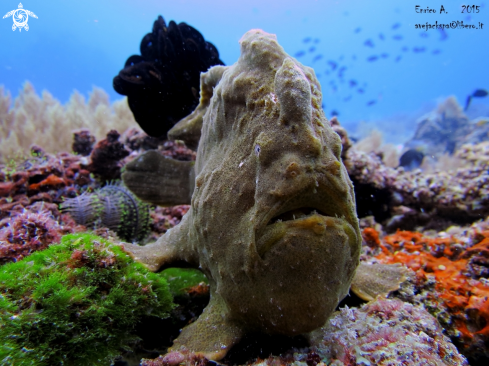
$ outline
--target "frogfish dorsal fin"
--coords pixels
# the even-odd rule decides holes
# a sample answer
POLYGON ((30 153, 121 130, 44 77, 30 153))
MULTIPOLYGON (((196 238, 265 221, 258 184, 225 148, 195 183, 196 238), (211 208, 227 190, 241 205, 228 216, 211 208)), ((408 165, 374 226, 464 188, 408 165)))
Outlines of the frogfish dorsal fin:
POLYGON ((189 115, 178 122, 168 133, 168 138, 171 140, 183 140, 187 147, 195 151, 197 149, 200 138, 204 115, 206 113, 212 97, 214 87, 218 84, 221 79, 223 74, 227 67, 223 66, 214 66, 205 73, 201 73, 201 79, 200 83, 201 91, 200 102, 196 109, 189 115))

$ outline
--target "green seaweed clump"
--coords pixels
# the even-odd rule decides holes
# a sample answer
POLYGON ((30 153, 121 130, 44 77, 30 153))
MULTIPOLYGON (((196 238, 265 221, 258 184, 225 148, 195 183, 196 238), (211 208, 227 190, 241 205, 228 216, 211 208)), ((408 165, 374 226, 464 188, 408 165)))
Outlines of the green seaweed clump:
POLYGON ((174 306, 167 282, 161 275, 149 272, 141 265, 135 262, 118 247, 97 236, 85 233, 65 235, 59 244, 50 246, 47 250, 34 253, 26 259, 0 267, 0 365, 110 365, 112 359, 139 339, 134 334, 135 325, 147 315, 165 318, 174 306))

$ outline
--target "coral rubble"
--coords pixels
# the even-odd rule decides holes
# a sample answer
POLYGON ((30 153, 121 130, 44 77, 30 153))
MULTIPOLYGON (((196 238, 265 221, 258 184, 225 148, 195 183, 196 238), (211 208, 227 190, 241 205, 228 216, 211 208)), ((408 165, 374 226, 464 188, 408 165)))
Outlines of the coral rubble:
POLYGON ((418 169, 413 171, 405 171, 401 168, 396 169, 387 167, 382 163, 382 159, 374 153, 367 153, 358 151, 353 147, 348 151, 345 163, 351 178, 355 185, 358 213, 360 217, 374 215, 377 221, 383 223, 390 232, 399 229, 413 230, 418 227, 442 229, 454 224, 466 224, 474 222, 489 215, 489 189, 487 183, 489 179, 489 174, 487 169, 488 142, 475 145, 464 145, 455 153, 455 157, 462 163, 461 167, 450 172, 440 171, 425 173, 418 169))
POLYGON ((315 351, 326 364, 336 366, 375 365, 379 366, 398 365, 423 365, 468 366, 467 361, 443 333, 442 329, 436 319, 429 314, 422 306, 414 306, 399 300, 380 299, 358 308, 351 308, 345 307, 328 321, 325 327, 321 329, 315 351))

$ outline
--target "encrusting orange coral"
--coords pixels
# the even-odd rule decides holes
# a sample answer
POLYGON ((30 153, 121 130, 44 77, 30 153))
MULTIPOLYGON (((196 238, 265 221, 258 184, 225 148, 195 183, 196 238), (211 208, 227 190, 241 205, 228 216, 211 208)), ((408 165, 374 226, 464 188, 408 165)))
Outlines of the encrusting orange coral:
MULTIPOLYGON (((415 271, 417 276, 426 278, 427 275, 433 275, 436 280, 435 289, 438 293, 430 296, 439 296, 439 300, 444 304, 451 314, 455 327, 459 331, 464 342, 470 342, 475 336, 489 337, 489 284, 477 268, 485 268, 489 260, 489 231, 478 232, 476 236, 476 244, 468 248, 464 248, 462 241, 454 237, 431 238, 417 232, 402 231, 385 237, 377 243, 381 251, 376 257, 380 262, 388 264, 401 263, 415 271)), ((367 228, 363 230, 364 240, 371 246, 378 234, 373 228, 367 228)))

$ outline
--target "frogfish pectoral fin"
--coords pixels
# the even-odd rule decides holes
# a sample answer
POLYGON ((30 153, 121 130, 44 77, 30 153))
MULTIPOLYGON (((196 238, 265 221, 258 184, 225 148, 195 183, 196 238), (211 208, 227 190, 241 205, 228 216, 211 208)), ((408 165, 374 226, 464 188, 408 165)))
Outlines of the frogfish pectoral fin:
POLYGON ((122 176, 124 183, 137 197, 146 202, 163 206, 169 206, 185 204, 190 204, 192 195, 194 188, 194 162, 174 160, 166 157, 154 150, 150 150, 126 165, 126 169, 122 176))
POLYGON ((217 361, 225 357, 230 348, 240 340, 244 333, 243 329, 229 318, 229 313, 223 299, 218 295, 212 293, 210 302, 198 319, 193 323, 185 327, 180 334, 175 340, 173 346, 168 350, 169 352, 187 350, 195 354, 203 356, 207 359, 217 361))
POLYGON ((381 264, 379 263, 369 264, 361 262, 357 269, 351 285, 351 290, 362 299, 366 301, 372 301, 378 296, 386 296, 391 292, 399 289, 401 283, 407 279, 408 271, 406 267, 400 264, 381 264))

